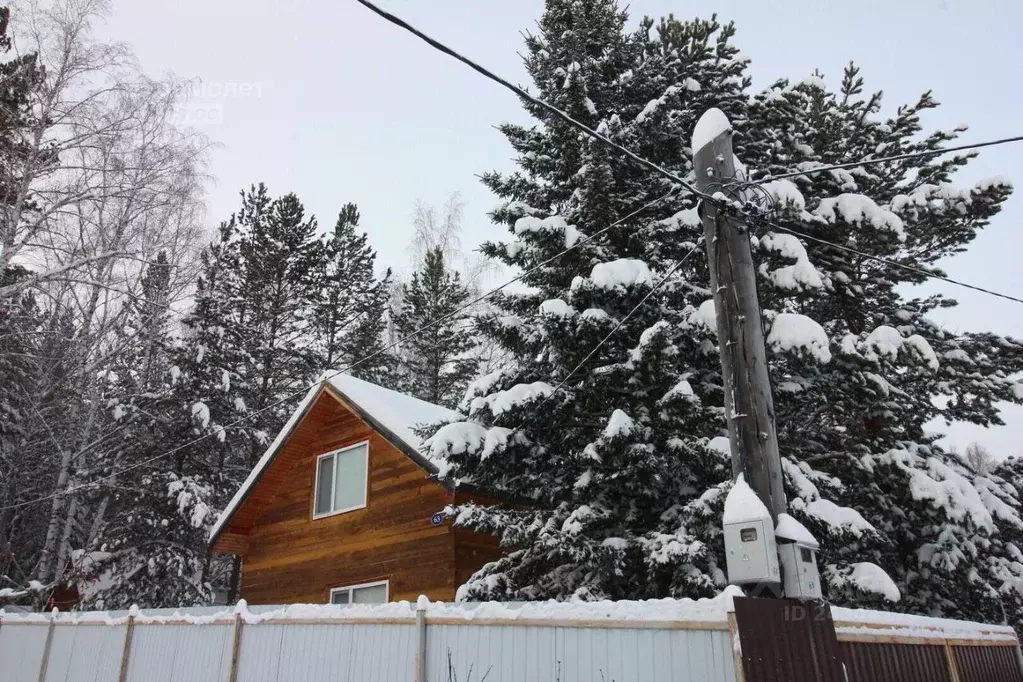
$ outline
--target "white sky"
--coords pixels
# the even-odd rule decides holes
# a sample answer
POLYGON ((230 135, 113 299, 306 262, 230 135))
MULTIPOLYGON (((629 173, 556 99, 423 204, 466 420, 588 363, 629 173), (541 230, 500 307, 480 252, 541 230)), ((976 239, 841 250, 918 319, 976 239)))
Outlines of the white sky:
MULTIPOLYGON (((217 181, 210 194, 210 220, 219 221, 236 209, 239 189, 262 180, 274 195, 294 191, 323 224, 332 224, 342 203, 356 201, 382 265, 404 265, 413 202, 418 197, 439 205, 455 190, 466 200, 464 245, 471 246, 502 233, 485 216, 497 201, 474 177, 483 171, 511 169, 510 148, 493 126, 505 120, 526 121, 514 96, 349 0, 176 0, 171 7, 148 0, 115 0, 114 10, 101 35, 130 43, 147 71, 201 79, 213 95, 222 84, 250 84, 253 94, 199 99, 222 105, 218 122, 202 127, 219 145, 210 168, 217 181)), ((737 23, 736 44, 751 60, 755 88, 781 77, 801 78, 818 68, 833 86, 850 59, 861 65, 868 87, 886 92, 886 113, 931 88, 942 106, 923 120, 928 130, 969 123, 966 142, 1023 134, 1018 68, 1023 62, 1023 42, 1019 37, 1023 8, 1012 0, 846 0, 726 1, 630 0, 630 15, 718 16, 737 23)), ((532 29, 543 8, 542 0, 379 0, 380 4, 455 48, 516 81, 526 81, 519 57, 522 31, 532 29)), ((944 264, 950 276, 1019 296, 1023 294, 1023 194, 1015 197, 969 250, 944 264)), ((953 329, 994 331, 1023 338, 1023 306, 937 282, 920 291, 953 294, 963 305, 940 318, 953 329)), ((1023 408, 1009 405, 1003 414, 1008 426, 986 429, 954 424, 950 439, 961 448, 976 439, 999 457, 1023 453, 1023 408)), ((961 179, 964 184, 994 175, 1006 176, 1023 188, 1023 143, 986 149, 961 179)))

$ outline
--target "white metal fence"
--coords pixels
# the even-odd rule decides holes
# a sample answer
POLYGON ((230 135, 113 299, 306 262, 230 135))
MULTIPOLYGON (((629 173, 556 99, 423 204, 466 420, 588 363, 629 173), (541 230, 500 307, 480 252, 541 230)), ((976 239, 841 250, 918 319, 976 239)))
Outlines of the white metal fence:
POLYGON ((726 612, 712 607, 709 620, 692 617, 706 614, 681 602, 681 611, 664 602, 652 602, 615 614, 576 605, 545 605, 542 609, 488 605, 467 608, 442 605, 387 604, 382 606, 330 607, 312 606, 260 607, 235 613, 204 609, 137 613, 0 615, 0 682, 309 682, 321 680, 359 682, 636 682, 654 680, 669 682, 732 682, 737 678, 726 612), (651 621, 648 614, 678 617, 651 621))
MULTIPOLYGON (((733 615, 728 613, 729 600, 720 598, 698 602, 665 600, 594 605, 556 604, 517 606, 486 604, 474 606, 391 604, 386 605, 258 607, 231 611, 203 608, 175 611, 63 614, 0 614, 0 682, 403 682, 732 682, 743 679, 733 615)), ((978 645, 1016 646, 1016 636, 1007 628, 835 608, 840 640, 890 643, 971 638, 978 645)))

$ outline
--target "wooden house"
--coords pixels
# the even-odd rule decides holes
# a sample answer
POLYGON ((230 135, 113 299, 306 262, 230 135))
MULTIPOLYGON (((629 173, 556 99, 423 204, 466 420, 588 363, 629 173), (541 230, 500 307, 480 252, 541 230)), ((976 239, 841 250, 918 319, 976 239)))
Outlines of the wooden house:
POLYGON ((311 389, 226 508, 211 533, 210 545, 217 552, 242 556, 240 596, 252 604, 378 602, 416 599, 422 593, 435 600, 453 600, 457 587, 486 562, 500 556, 495 539, 454 528, 441 512, 447 505, 468 499, 472 492, 447 485, 436 477, 442 464, 427 457, 414 427, 459 417, 457 413, 346 375, 339 375, 311 389))

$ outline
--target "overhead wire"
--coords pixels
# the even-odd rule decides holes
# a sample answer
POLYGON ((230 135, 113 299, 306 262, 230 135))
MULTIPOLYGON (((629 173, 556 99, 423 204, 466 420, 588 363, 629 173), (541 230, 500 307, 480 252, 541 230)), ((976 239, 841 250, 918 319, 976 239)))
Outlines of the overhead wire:
POLYGON ((757 185, 777 180, 809 175, 827 171, 851 168, 881 163, 891 162, 944 154, 1017 142, 1023 142, 1023 135, 982 142, 902 154, 822 166, 776 175, 770 175, 753 183, 757 185))
POLYGON ((76 488, 59 491, 4 507, 0 507, 0 512, 28 506, 74 493, 170 456, 210 438, 227 432, 227 430, 267 411, 280 406, 324 384, 332 378, 351 370, 414 338, 445 321, 465 311, 514 283, 527 277, 571 251, 591 242, 607 232, 642 213, 673 194, 673 189, 594 233, 583 237, 571 245, 494 288, 487 291, 452 311, 431 321, 407 335, 366 356, 322 377, 310 386, 291 393, 257 410, 248 413, 203 435, 195 437, 185 443, 86 483, 76 488))
POLYGON ((561 120, 624 155, 636 163, 684 187, 693 194, 701 198, 711 200, 711 196, 703 192, 690 182, 678 175, 639 155, 579 121, 560 109, 530 94, 520 87, 501 77, 479 64, 424 33, 399 17, 379 7, 368 0, 356 0, 361 4, 386 20, 411 33, 439 51, 461 62, 490 80, 508 89, 521 98, 546 110, 561 120))
MULTIPOLYGON (((538 98, 412 26, 400 18, 366 0, 356 0, 361 4, 388 21, 411 33, 439 51, 460 61, 485 77, 508 89, 521 98, 545 110, 594 139, 617 151, 636 163, 664 177, 702 199, 716 201, 714 197, 698 189, 689 181, 641 156, 573 118, 569 114, 538 98)), ((295 398, 336 376, 352 369, 415 337, 449 318, 462 312, 515 282, 524 278, 568 252, 592 240, 669 196, 671 192, 576 243, 499 286, 487 291, 461 307, 427 324, 408 335, 322 378, 312 386, 292 393, 272 403, 172 449, 85 484, 85 488, 174 454, 295 398)), ((979 143, 819 167, 768 177, 749 184, 756 185, 775 180, 807 175, 826 171, 935 155, 1021 141, 1023 135, 979 143)), ((764 221, 769 225, 795 235, 915 273, 1023 304, 1023 299, 970 284, 918 268, 827 241, 778 224, 764 221)), ((561 388, 575 372, 592 357, 631 316, 699 247, 693 247, 665 276, 573 370, 568 373, 548 397, 561 388)), ((73 493, 73 490, 64 490, 0 509, 5 510, 15 509, 73 493)))
MULTIPOLYGON (((704 239, 700 237, 692 249, 678 260, 665 274, 621 320, 599 341, 593 349, 562 378, 559 382, 535 407, 533 411, 538 411, 551 397, 557 393, 578 370, 582 368, 613 335, 632 317, 660 287, 668 281, 673 274, 681 268, 684 264, 699 248, 704 239)), ((521 430, 524 425, 523 421, 515 430, 521 430)))
POLYGON ((891 259, 871 254, 818 237, 806 233, 771 221, 764 221, 765 224, 807 240, 815 242, 893 267, 898 268, 933 279, 939 280, 972 290, 1004 299, 1023 304, 1023 298, 1017 297, 975 285, 914 266, 891 259))
MULTIPOLYGON (((379 7, 369 0, 356 0, 361 4, 391 23, 411 33, 442 53, 454 58, 489 79, 508 89, 523 99, 542 108, 591 137, 612 148, 638 164, 684 187, 699 198, 721 204, 715 197, 700 190, 683 178, 644 158, 573 118, 562 110, 532 95, 486 68, 426 34, 399 17, 379 7)), ((771 181, 840 169, 942 154, 1022 141, 1023 135, 990 141, 904 154, 819 167, 772 176, 746 184, 752 187, 771 181)), ((1020 301, 1020 299, 922 270, 894 262, 888 263, 971 289, 1010 300, 1020 301)), ((861 253, 865 257, 888 262, 882 258, 861 253)), ((833 245, 851 251, 855 250, 833 245)))

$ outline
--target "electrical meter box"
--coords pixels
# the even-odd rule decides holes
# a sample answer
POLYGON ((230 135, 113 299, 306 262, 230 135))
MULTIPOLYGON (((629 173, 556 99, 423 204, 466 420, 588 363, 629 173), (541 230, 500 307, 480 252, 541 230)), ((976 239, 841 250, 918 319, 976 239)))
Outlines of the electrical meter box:
POLYGON ((819 544, 809 531, 795 519, 787 514, 780 514, 775 532, 777 547, 784 579, 784 593, 786 597, 801 599, 818 599, 822 597, 819 572, 816 560, 816 553, 819 549, 819 544))
POLYGON ((781 582, 773 521, 765 505, 740 476, 726 498, 723 526, 728 577, 729 583, 739 585, 771 583, 777 584, 781 582))

